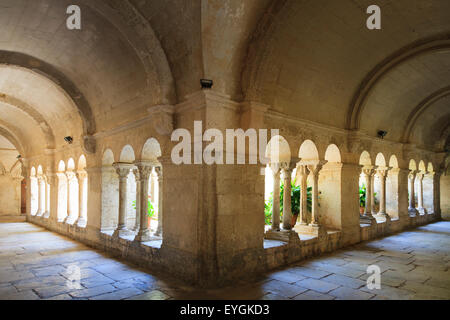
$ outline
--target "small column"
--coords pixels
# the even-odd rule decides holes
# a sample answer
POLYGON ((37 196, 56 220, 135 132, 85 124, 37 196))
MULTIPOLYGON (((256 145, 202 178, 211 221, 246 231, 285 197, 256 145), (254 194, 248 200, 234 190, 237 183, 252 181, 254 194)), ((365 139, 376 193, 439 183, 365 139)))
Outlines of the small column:
POLYGON ((423 201, 423 184, 424 174, 425 173, 421 172, 417 174, 418 184, 418 191, 417 189, 418 195, 418 212, 422 215, 426 214, 426 209, 424 208, 423 201))
POLYGON ((113 232, 113 237, 117 237, 130 234, 130 231, 126 227, 126 222, 125 224, 126 219, 127 201, 127 182, 128 176, 133 165, 126 163, 114 163, 113 166, 116 170, 116 171, 119 176, 119 206, 118 221, 118 225, 117 229, 113 232))
POLYGON ((274 163, 276 164, 271 164, 271 167, 273 175, 273 198, 272 219, 272 230, 275 231, 280 231, 280 164, 278 163, 274 163))
POLYGON ((375 176, 377 168, 378 167, 374 167, 373 170, 370 175, 370 204, 371 202, 370 211, 371 215, 375 217, 377 214, 376 210, 375 209, 375 176))
POLYGON ((76 175, 78 180, 79 192, 79 215, 78 220, 76 224, 80 227, 85 227, 87 223, 87 211, 85 199, 86 185, 87 173, 83 171, 79 171, 76 175))
POLYGON ((410 192, 409 197, 409 206, 408 210, 410 217, 414 217, 416 216, 418 212, 415 207, 415 188, 414 184, 417 172, 413 170, 411 170, 409 176, 409 188, 410 192))
POLYGON ((283 230, 292 230, 291 221, 292 217, 291 198, 291 194, 292 190, 291 186, 292 174, 293 169, 289 163, 282 163, 282 169, 284 181, 283 200, 283 230))
POLYGON ((366 186, 366 193, 365 210, 364 214, 360 217, 362 221, 360 222, 365 223, 372 224, 376 222, 376 221, 372 214, 372 194, 373 196, 372 187, 372 179, 371 177, 374 172, 374 167, 372 166, 365 166, 362 171, 364 178, 366 186))
POLYGON ((388 169, 386 168, 379 168, 377 171, 381 184, 380 191, 380 209, 377 215, 378 217, 387 219, 386 220, 386 221, 390 221, 390 217, 386 212, 386 182, 388 169))
POLYGON ((136 164, 139 171, 140 183, 140 198, 141 202, 140 207, 140 227, 139 231, 135 237, 134 241, 139 242, 145 242, 151 240, 151 234, 149 229, 148 220, 148 191, 149 180, 153 167, 152 163, 146 162, 140 162, 136 164))
POLYGON ((319 194, 318 185, 319 173, 322 168, 324 164, 324 162, 317 162, 316 164, 308 165, 308 170, 309 168, 310 173, 313 177, 312 196, 312 203, 311 224, 309 224, 313 227, 319 227, 319 207, 318 203, 319 199, 318 200, 319 194))
POLYGON ((39 217, 43 216, 45 209, 45 191, 43 187, 43 180, 44 182, 43 176, 39 175, 37 178, 38 184, 38 207, 37 216, 39 217))
POLYGON ((140 218, 141 212, 140 208, 141 204, 141 183, 139 171, 137 168, 132 170, 135 177, 136 183, 136 203, 135 208, 136 206, 136 211, 135 226, 133 231, 138 232, 139 232, 140 226, 140 218))
POLYGON ((158 224, 157 229, 155 235, 161 237, 162 237, 163 229, 163 219, 164 215, 163 208, 163 170, 161 166, 155 168, 155 171, 157 175, 158 183, 158 224))
POLYGON ((307 179, 309 175, 309 170, 307 166, 305 165, 298 165, 297 169, 297 173, 300 177, 300 186, 301 190, 300 199, 300 217, 301 225, 305 226, 308 225, 308 219, 307 198, 307 179))
POLYGON ((64 174, 66 174, 67 180, 67 216, 65 220, 65 223, 69 224, 73 224, 75 222, 76 216, 75 218, 75 213, 72 209, 73 199, 71 196, 70 188, 73 181, 76 177, 75 173, 71 171, 68 171, 64 174))
MULTIPOLYGON (((62 211, 60 201, 60 194, 63 194, 65 190, 66 196, 68 193, 68 191, 63 189, 64 185, 64 182, 66 182, 67 189, 68 187, 67 177, 64 172, 58 172, 56 173, 57 179, 57 194, 56 205, 57 203, 56 216, 57 222, 64 222, 67 217, 67 208, 65 208, 65 212, 62 211)), ((66 207, 67 205, 67 198, 66 200, 66 207)))
POLYGON ((46 175, 45 180, 45 189, 46 193, 45 197, 45 210, 43 216, 46 220, 47 219, 50 217, 50 195, 52 179, 51 177, 51 173, 50 173, 46 175))

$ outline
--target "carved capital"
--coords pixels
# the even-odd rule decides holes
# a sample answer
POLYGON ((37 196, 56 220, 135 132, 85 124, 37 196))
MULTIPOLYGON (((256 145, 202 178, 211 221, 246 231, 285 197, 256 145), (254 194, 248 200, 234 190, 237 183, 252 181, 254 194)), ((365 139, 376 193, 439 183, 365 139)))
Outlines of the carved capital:
POLYGON ((76 174, 77 177, 79 181, 82 181, 87 178, 87 172, 83 171, 78 171, 76 174))
POLYGON ((129 174, 131 169, 132 169, 133 165, 128 163, 114 163, 113 166, 118 174, 120 179, 125 179, 127 178, 129 174))
POLYGON ((154 167, 154 165, 152 162, 146 161, 140 161, 142 162, 138 162, 135 164, 139 173, 139 177, 140 181, 145 183, 145 182, 149 180, 151 174, 154 167))

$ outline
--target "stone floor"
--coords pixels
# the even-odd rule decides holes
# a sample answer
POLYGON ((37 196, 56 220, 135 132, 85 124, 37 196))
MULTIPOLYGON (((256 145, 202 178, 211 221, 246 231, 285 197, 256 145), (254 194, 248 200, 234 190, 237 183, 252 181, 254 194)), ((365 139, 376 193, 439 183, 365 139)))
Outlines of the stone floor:
POLYGON ((450 299, 450 222, 440 222, 396 235, 340 250, 330 255, 304 261, 259 277, 238 282, 234 287, 215 290, 201 290, 187 287, 180 283, 149 274, 140 269, 124 263, 69 239, 28 223, 0 222, 0 299, 44 299, 61 300, 92 299, 96 300, 121 299, 190 299, 233 299, 237 300, 258 299, 289 299, 298 300, 323 299, 450 299), (381 269, 381 290, 369 290, 366 285, 368 265, 378 265, 381 269), (79 274, 79 283, 72 280, 79 274))

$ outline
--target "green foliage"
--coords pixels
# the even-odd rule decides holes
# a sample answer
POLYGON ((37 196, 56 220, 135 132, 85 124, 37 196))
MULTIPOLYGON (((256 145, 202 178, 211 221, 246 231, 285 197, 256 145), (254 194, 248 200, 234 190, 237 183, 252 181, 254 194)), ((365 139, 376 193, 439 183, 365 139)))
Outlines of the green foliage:
MULTIPOLYGON (((359 189, 359 197, 360 207, 365 207, 366 205, 366 198, 367 190, 365 185, 362 185, 359 189)), ((378 193, 374 193, 374 198, 375 204, 378 204, 378 202, 376 198, 375 198, 377 194, 378 193)))
POLYGON ((366 203, 366 188, 364 184, 361 188, 360 186, 359 193, 359 197, 360 207, 365 207, 366 203))
MULTIPOLYGON (((148 203, 148 208, 147 213, 148 217, 152 218, 153 217, 155 216, 155 210, 153 205, 150 199, 150 197, 149 196, 148 203)), ((136 211, 136 201, 134 201, 132 202, 132 206, 136 211)))
MULTIPOLYGON (((300 186, 296 186, 296 181, 294 180, 291 184, 291 207, 293 215, 298 215, 300 212, 300 198, 301 190, 300 186)), ((273 197, 273 191, 268 199, 265 203, 265 225, 271 225, 272 221, 273 197)), ((312 187, 307 187, 307 210, 312 213, 312 187)), ((282 218, 283 210, 284 182, 280 187, 280 212, 282 218)))

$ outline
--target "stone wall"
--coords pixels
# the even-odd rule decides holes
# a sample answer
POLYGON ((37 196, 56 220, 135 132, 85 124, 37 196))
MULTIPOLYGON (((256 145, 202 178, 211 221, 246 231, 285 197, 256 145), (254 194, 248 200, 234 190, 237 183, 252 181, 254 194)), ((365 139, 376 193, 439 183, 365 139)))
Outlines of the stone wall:
POLYGON ((441 210, 442 218, 445 220, 450 220, 450 175, 446 174, 448 175, 442 175, 441 179, 440 180, 441 202, 441 210))
POLYGON ((4 175, 0 175, 0 215, 8 215, 8 216, 21 214, 21 184, 20 180, 14 179, 11 175, 8 174, 4 175))

